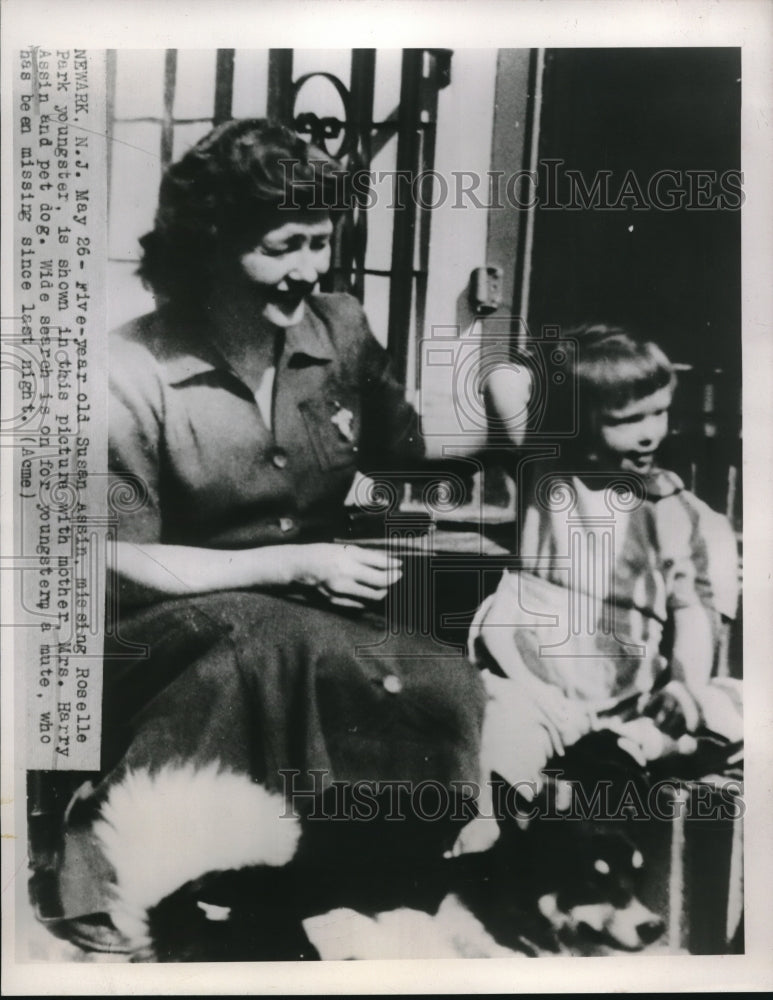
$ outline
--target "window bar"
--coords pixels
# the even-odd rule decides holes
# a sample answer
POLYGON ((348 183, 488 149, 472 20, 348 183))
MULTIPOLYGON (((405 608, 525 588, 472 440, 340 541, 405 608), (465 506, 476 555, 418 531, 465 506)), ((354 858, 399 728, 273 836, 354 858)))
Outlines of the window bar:
MULTIPOLYGON (((416 219, 416 206, 409 195, 403 204, 396 202, 392 250, 393 277, 390 286, 388 334, 388 346, 398 377, 403 382, 406 376, 409 346, 416 219)), ((396 167, 398 178, 403 171, 412 179, 417 171, 419 147, 419 131, 417 127, 417 116, 422 75, 423 49, 409 49, 403 51, 400 99, 397 157, 396 167)))
POLYGON ((233 83, 234 73, 234 49, 218 49, 216 56, 216 76, 214 106, 213 125, 216 126, 232 118, 233 83))
POLYGON ((292 93, 293 49, 269 49, 268 78, 267 115, 270 120, 292 126, 292 93))
MULTIPOLYGON (((420 157, 420 172, 434 170, 437 124, 438 90, 450 82, 450 53, 441 50, 440 54, 434 51, 426 54, 429 72, 423 81, 424 85, 419 117, 423 125, 421 134, 420 157)), ((421 367, 420 340, 424 332, 427 289, 427 276, 429 261, 430 231, 432 209, 422 206, 419 210, 419 257, 415 289, 415 323, 416 335, 414 368, 416 388, 419 388, 421 367)), ((431 178, 420 195, 425 205, 432 204, 431 178)))
POLYGON ((162 173, 172 162, 174 134, 173 111, 176 81, 177 49, 167 49, 165 54, 164 77, 163 110, 163 116, 161 134, 161 161, 162 173))
MULTIPOLYGON (((539 161, 540 130, 546 55, 546 49, 533 49, 530 59, 527 111, 525 126, 524 155, 524 167, 535 176, 539 161)), ((523 319, 524 323, 528 322, 528 315, 531 285, 532 256, 536 215, 536 207, 527 208, 526 225, 519 227, 518 243, 516 251, 514 315, 523 319)), ((524 349, 525 328, 516 323, 519 334, 519 342, 514 345, 517 349, 524 349)))
MULTIPOLYGON (((353 49, 351 60, 351 106, 352 124, 357 140, 357 147, 350 158, 349 169, 353 171, 369 171, 371 164, 371 144, 376 54, 375 49, 353 49)), ((350 291, 362 302, 364 297, 365 260, 368 232, 367 211, 357 202, 353 208, 353 219, 346 221, 353 226, 351 245, 352 257, 350 263, 350 272, 347 276, 350 291)))

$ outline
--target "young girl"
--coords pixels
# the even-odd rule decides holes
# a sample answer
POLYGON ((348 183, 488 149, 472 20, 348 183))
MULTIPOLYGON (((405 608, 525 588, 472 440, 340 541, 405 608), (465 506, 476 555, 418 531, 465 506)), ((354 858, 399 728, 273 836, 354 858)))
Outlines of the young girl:
MULTIPOLYGON (((658 467, 657 452, 667 433, 675 376, 670 361, 655 343, 638 340, 621 328, 598 325, 580 329, 570 340, 577 349, 571 365, 579 407, 576 435, 548 458, 533 460, 534 452, 524 451, 518 477, 522 502, 518 569, 505 573, 497 591, 478 609, 469 638, 472 656, 483 668, 491 700, 484 725, 483 752, 492 768, 511 781, 534 778, 546 761, 592 729, 609 728, 618 731, 641 764, 673 749, 680 736, 682 749, 694 744, 688 735, 704 725, 733 740, 741 738, 740 708, 726 684, 710 681, 720 620, 735 615, 737 568, 735 541, 728 522, 687 490, 677 475, 658 467)), ((489 408, 506 416, 509 403, 490 385, 489 408)))

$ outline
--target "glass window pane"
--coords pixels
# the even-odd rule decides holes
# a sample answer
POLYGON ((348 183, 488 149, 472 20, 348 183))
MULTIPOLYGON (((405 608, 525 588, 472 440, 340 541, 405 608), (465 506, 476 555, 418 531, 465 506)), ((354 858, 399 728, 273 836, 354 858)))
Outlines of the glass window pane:
POLYGON ((397 111, 399 105, 401 76, 402 51, 398 49, 385 49, 377 51, 376 58, 373 121, 379 123, 387 120, 393 112, 397 111))
POLYGON ((177 58, 176 81, 173 108, 174 117, 178 119, 211 118, 214 113, 216 54, 214 49, 206 50, 178 50, 177 58))
POLYGON ((374 193, 371 207, 367 209, 368 237, 366 252, 366 265, 368 269, 390 271, 391 262, 395 198, 401 194, 394 190, 394 172, 396 168, 397 136, 392 136, 382 150, 373 157, 371 168, 373 189, 374 193))
POLYGON ((351 50, 347 49, 335 50, 311 50, 295 49, 293 56, 293 79, 296 80, 310 72, 326 72, 335 75, 348 90, 351 77, 351 50))
POLYGON ((420 413, 428 450, 432 454, 439 454, 447 437, 464 433, 472 447, 485 443, 485 421, 482 417, 482 402, 475 396, 469 395, 476 390, 475 374, 479 369, 479 346, 475 339, 462 337, 458 325, 433 324, 432 317, 428 315, 426 333, 420 344, 420 413))
POLYGON ((133 260, 138 258, 139 250, 137 241, 153 224, 161 175, 160 147, 161 137, 161 125, 154 123, 127 123, 115 122, 113 133, 111 190, 109 216, 108 252, 110 257, 133 260))
POLYGON ((365 274, 364 280, 364 308, 368 317, 372 331, 381 345, 387 347, 390 283, 389 278, 365 274))
POLYGON ((201 138, 211 130, 212 126, 212 121, 203 121, 194 123, 175 126, 173 138, 173 160, 177 160, 201 138))
POLYGON ((116 55, 116 71, 114 105, 115 118, 154 117, 162 118, 163 114, 164 72, 165 50, 117 50, 116 55))
POLYGON ((416 278, 410 281, 411 307, 409 317, 409 332, 407 348, 407 359, 405 379, 406 397, 413 402, 415 395, 415 387, 417 383, 416 348, 417 339, 416 318, 416 278))
POLYGON ((265 117, 267 109, 268 58, 268 50, 237 50, 234 57, 234 75, 232 108, 234 117, 240 118, 265 117))

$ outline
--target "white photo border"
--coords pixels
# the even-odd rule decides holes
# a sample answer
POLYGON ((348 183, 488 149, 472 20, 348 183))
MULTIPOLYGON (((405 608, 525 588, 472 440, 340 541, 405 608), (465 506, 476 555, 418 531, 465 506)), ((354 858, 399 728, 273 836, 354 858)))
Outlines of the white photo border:
MULTIPOLYGON (((8 995, 196 994, 574 992, 636 991, 765 990, 773 987, 771 900, 773 889, 773 671, 758 661, 773 647, 771 600, 773 460, 770 377, 773 366, 773 198, 770 185, 773 141, 773 4, 768 0, 568 0, 507 2, 503 0, 413 0, 220 0, 219 4, 174 0, 162 4, 141 0, 3 0, 3 203, 13 204, 11 180, 10 52, 27 45, 90 48, 208 48, 223 46, 305 48, 445 46, 451 48, 530 47, 741 46, 743 74, 742 153, 745 200, 742 218, 743 287, 745 620, 746 706, 746 955, 703 957, 544 959, 538 962, 494 959, 480 960, 183 966, 18 964, 14 958, 13 886, 26 867, 23 762, 14 758, 12 665, 4 655, 2 680, 3 752, 3 991, 8 995)), ((13 260, 11 213, 3 212, 2 260, 13 260)), ((2 302, 11 303, 12 273, 3 269, 2 302)), ((3 542, 11 528, 3 517, 3 542)), ((1 579, 5 595, 10 581, 1 579)))

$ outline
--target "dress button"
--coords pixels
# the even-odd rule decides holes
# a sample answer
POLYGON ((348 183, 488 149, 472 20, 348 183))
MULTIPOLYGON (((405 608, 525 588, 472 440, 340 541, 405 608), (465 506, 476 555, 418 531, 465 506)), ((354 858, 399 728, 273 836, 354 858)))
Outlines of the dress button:
POLYGON ((383 678, 382 684, 385 691, 391 694, 396 694, 400 693, 403 687, 403 683, 399 676, 393 674, 389 674, 383 678))
POLYGON ((292 530, 295 526, 295 522, 293 518, 287 517, 283 517, 279 519, 279 526, 281 531, 286 533, 292 530))
POLYGON ((272 457, 272 461, 276 468, 283 469, 288 465, 288 455, 282 450, 277 448, 272 457))

